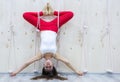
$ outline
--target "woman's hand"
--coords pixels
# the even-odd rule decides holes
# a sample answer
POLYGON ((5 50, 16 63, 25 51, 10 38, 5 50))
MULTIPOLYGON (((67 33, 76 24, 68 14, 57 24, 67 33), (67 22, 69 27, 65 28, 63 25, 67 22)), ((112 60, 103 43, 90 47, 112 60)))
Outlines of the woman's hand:
POLYGON ((10 75, 11 77, 16 76, 17 73, 15 72, 11 72, 10 75))
POLYGON ((76 73, 81 76, 85 75, 84 74, 83 72, 77 71, 76 73))

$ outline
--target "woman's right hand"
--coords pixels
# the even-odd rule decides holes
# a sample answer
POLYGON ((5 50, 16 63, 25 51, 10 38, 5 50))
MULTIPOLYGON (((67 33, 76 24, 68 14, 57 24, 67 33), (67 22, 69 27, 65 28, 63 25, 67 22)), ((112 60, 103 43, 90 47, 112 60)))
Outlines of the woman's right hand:
POLYGON ((81 76, 85 75, 84 74, 83 72, 77 71, 76 73, 81 76))

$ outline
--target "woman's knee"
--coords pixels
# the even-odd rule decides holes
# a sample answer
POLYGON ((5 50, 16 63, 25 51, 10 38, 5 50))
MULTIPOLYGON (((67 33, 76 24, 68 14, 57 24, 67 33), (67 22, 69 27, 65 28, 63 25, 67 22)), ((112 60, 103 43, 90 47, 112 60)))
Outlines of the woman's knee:
POLYGON ((23 14, 23 18, 26 18, 29 14, 29 12, 24 12, 23 14))

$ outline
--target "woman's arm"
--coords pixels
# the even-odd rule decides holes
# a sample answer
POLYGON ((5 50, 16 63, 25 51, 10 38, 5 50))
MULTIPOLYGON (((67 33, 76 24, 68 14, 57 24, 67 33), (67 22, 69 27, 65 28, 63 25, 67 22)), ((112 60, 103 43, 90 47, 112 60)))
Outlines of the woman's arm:
POLYGON ((40 53, 36 55, 24 63, 21 67, 14 71, 15 72, 10 73, 10 76, 14 76, 20 72, 28 66, 34 62, 42 58, 41 54, 40 53))
POLYGON ((55 59, 56 59, 64 63, 65 64, 76 73, 81 76, 83 75, 83 73, 74 68, 67 59, 58 54, 55 55, 55 59))

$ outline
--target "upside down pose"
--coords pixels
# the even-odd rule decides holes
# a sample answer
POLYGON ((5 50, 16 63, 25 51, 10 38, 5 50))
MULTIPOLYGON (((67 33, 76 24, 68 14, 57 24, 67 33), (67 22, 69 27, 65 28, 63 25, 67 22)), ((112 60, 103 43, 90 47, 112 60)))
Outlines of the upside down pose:
POLYGON ((73 17, 73 13, 70 11, 61 11, 58 13, 57 11, 53 11, 53 10, 48 2, 47 5, 44 7, 43 11, 39 12, 39 14, 42 18, 43 15, 43 17, 54 16, 55 18, 49 21, 43 20, 45 19, 40 18, 40 26, 37 26, 38 22, 38 13, 36 12, 25 12, 23 15, 24 19, 29 22, 29 23, 33 25, 39 30, 41 34, 40 35, 41 41, 40 45, 40 49, 37 55, 36 55, 27 61, 18 69, 11 73, 11 76, 14 76, 20 72, 25 68, 34 62, 39 60, 43 58, 45 59, 45 61, 42 72, 42 76, 36 77, 32 79, 45 78, 47 75, 47 78, 51 77, 58 78, 62 80, 63 79, 64 79, 66 78, 58 77, 57 72, 51 60, 53 58, 64 63, 65 64, 76 73, 79 75, 83 75, 83 73, 74 68, 67 59, 63 57, 57 53, 57 49, 56 42, 57 33, 60 27, 67 22, 73 17), (58 15, 59 17, 59 28, 58 25, 58 15))

